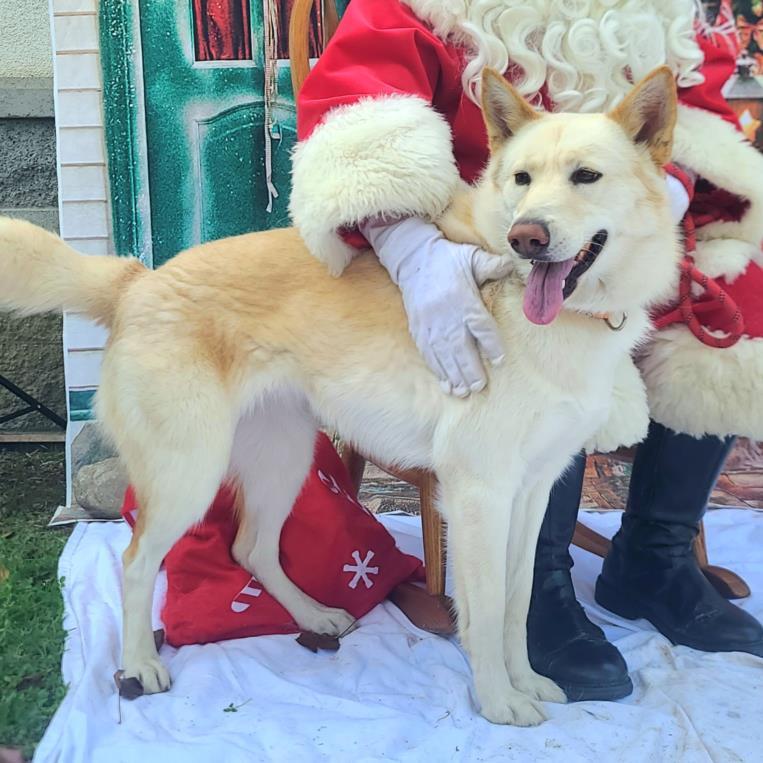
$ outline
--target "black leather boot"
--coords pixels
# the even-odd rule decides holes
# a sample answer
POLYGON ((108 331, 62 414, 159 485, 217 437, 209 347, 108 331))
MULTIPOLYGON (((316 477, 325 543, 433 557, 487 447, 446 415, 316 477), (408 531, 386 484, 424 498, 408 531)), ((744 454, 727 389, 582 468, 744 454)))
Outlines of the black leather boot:
POLYGON ((602 630, 588 620, 582 607, 576 599, 570 573, 573 563, 569 550, 577 518, 585 468, 585 456, 581 454, 575 460, 574 465, 554 487, 540 533, 536 554, 533 589, 528 618, 528 649, 531 665, 537 672, 552 679, 563 689, 570 701, 619 699, 631 693, 633 688, 624 659, 616 647, 607 641, 602 630))
POLYGON ((712 436, 699 439, 677 433, 652 421, 647 440, 639 446, 633 468, 627 510, 596 585, 596 599, 602 606, 628 619, 645 618, 674 643, 705 651, 740 651, 763 656, 763 627, 750 615, 723 598, 701 572, 693 551, 693 543, 710 494, 733 442, 733 438, 721 439, 712 436))

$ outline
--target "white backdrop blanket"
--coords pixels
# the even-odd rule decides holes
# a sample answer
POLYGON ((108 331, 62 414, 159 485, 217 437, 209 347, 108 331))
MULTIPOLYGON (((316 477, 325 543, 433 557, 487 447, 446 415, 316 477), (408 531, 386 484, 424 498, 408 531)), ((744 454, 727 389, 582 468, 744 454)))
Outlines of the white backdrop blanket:
MULTIPOLYGON (((293 636, 257 637, 201 646, 161 649, 175 682, 170 693, 121 702, 121 721, 112 675, 118 666, 120 618, 120 556, 129 539, 129 529, 123 524, 78 524, 60 560, 68 637, 62 670, 69 690, 35 754, 37 763, 189 763, 273 761, 353 761, 561 761, 568 763, 597 761, 683 763, 763 760, 763 659, 739 654, 706 654, 672 645, 645 622, 626 622, 599 608, 593 600, 593 588, 601 561, 576 548, 574 578, 580 600, 625 655, 635 683, 634 694, 624 701, 547 705, 551 720, 534 729, 493 726, 475 712, 470 694, 470 670, 459 645, 416 629, 391 603, 379 606, 362 620, 360 629, 344 639, 339 652, 312 654, 296 644, 293 636)), ((732 567, 746 578, 755 594, 741 605, 763 618, 763 513, 740 510, 712 511, 707 521, 711 562, 732 567)), ((387 515, 383 520, 404 551, 422 554, 417 518, 387 515)), ((613 534, 620 516, 610 513, 585 513, 584 522, 605 534, 613 534)))

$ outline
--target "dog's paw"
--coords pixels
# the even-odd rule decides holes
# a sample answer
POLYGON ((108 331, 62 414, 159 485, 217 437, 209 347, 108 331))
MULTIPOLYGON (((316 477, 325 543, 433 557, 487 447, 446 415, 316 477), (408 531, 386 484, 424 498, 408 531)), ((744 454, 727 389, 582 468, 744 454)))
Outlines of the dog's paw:
POLYGON ((512 684, 516 690, 535 700, 548 702, 561 703, 563 704, 567 702, 567 697, 561 688, 553 681, 532 671, 518 676, 511 676, 512 684))
POLYGON ((172 685, 169 673, 158 656, 135 660, 125 660, 122 676, 122 681, 132 678, 137 679, 142 687, 144 694, 153 694, 168 691, 172 685))
POLYGON ((317 606, 295 618, 302 629, 318 634, 337 636, 344 635, 350 631, 355 622, 355 618, 343 609, 317 606))
POLYGON ((481 714, 491 723, 526 727, 538 725, 545 721, 547 717, 543 708, 540 703, 517 691, 512 691, 505 695, 482 703, 481 714))

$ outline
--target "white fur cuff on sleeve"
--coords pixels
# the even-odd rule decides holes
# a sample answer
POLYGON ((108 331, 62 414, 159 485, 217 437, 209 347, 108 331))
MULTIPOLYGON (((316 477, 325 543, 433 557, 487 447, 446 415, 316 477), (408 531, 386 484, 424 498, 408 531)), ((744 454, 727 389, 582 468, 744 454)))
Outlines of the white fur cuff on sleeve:
POLYGON ((381 214, 393 216, 416 215, 433 220, 440 216, 451 200, 460 179, 453 155, 449 123, 423 99, 411 96, 385 96, 366 99, 333 110, 308 138, 297 145, 293 158, 293 176, 290 209, 292 220, 312 254, 327 265, 332 274, 339 275, 351 260, 355 251, 337 235, 338 228, 353 226, 369 217, 381 214))
MULTIPOLYGON (((744 255, 749 259, 758 251, 763 240, 763 155, 747 142, 743 135, 717 115, 695 108, 680 105, 674 141, 673 157, 675 161, 688 167, 720 188, 737 195, 749 202, 749 206, 740 221, 719 221, 702 226, 697 232, 699 241, 722 239, 736 241, 736 256, 744 255)), ((723 274, 723 268, 707 262, 706 267, 718 275, 723 274)))
POLYGON ((743 337, 734 347, 722 349, 708 347, 694 337, 685 326, 676 326, 656 333, 648 350, 639 362, 647 388, 652 419, 676 431, 699 437, 710 435, 721 437, 732 435, 744 436, 754 440, 763 440, 763 339, 743 337))

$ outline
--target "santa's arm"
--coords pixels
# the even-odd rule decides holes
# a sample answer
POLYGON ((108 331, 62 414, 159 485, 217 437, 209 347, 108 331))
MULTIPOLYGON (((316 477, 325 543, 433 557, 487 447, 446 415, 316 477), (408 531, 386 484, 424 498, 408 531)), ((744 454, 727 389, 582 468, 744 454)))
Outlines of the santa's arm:
POLYGON ((290 210, 293 221, 314 256, 324 262, 335 275, 341 273, 363 239, 346 233, 371 216, 416 216, 435 220, 449 203, 460 178, 453 155, 450 126, 432 104, 439 81, 460 79, 452 76, 459 65, 452 52, 399 0, 353 0, 329 46, 307 79, 298 97, 298 129, 300 141, 294 153, 290 210))
POLYGON ((740 130, 736 116, 722 95, 722 89, 734 69, 734 50, 723 39, 699 38, 705 57, 702 72, 705 82, 680 92, 680 104, 673 151, 674 161, 688 168, 712 186, 699 186, 691 209, 699 226, 697 262, 701 269, 712 277, 742 272, 747 262, 759 256, 763 233, 763 156, 745 138, 740 130))

